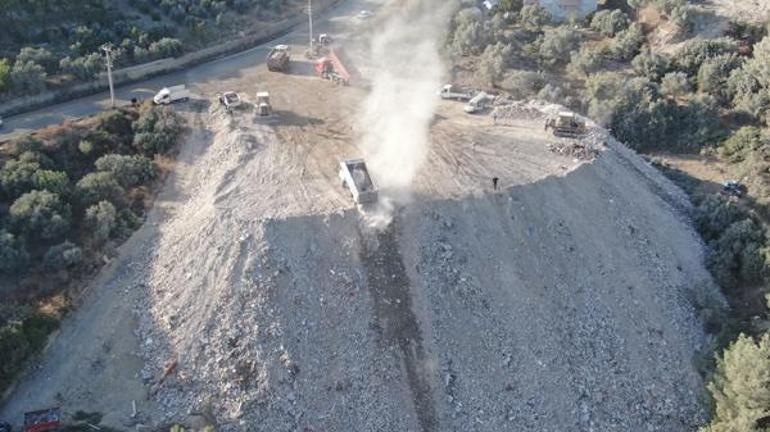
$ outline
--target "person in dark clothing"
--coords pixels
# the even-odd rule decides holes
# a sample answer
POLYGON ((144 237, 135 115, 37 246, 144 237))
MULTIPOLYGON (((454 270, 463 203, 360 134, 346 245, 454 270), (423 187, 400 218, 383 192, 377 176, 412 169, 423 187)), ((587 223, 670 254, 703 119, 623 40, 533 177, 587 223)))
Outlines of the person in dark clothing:
POLYGON ((493 190, 497 190, 499 179, 498 177, 493 177, 492 181, 493 183, 493 190))

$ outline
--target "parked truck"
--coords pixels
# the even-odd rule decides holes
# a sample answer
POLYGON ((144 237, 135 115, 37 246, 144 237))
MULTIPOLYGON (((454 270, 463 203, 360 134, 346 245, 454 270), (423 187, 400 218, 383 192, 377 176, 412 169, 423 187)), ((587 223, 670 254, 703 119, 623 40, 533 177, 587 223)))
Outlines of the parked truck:
POLYGON ((482 91, 475 95, 468 101, 464 107, 464 111, 470 114, 477 113, 485 109, 494 101, 495 97, 494 96, 482 91))
POLYGON ((471 93, 463 92, 455 86, 451 84, 445 84, 441 89, 438 94, 442 99, 462 101, 466 101, 471 99, 471 93))
POLYGON ((271 49, 267 57, 267 64, 268 70, 276 72, 285 72, 288 70, 291 54, 289 45, 278 45, 271 49))
POLYGON ((153 102, 157 105, 167 105, 179 101, 187 101, 190 97, 190 93, 185 85, 177 85, 175 86, 167 87, 160 90, 153 98, 153 102))
POLYGON ((329 48, 328 54, 321 58, 316 62, 315 69, 317 73, 321 78, 330 80, 335 83, 343 85, 348 85, 357 79, 360 75, 356 68, 352 64, 342 48, 338 47, 329 48))
POLYGON ((378 198, 378 194, 376 189, 369 174, 364 159, 352 159, 340 162, 339 176, 343 186, 349 189, 355 202, 359 204, 366 204, 376 202, 378 198))

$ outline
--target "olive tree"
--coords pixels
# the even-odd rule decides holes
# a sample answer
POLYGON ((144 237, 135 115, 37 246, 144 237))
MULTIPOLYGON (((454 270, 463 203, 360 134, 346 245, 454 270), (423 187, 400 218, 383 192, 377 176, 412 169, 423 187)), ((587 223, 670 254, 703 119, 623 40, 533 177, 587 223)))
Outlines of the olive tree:
POLYGON ((9 212, 13 224, 22 232, 31 238, 37 238, 46 240, 58 238, 69 230, 71 213, 70 206, 61 200, 58 194, 47 191, 34 190, 19 197, 11 206, 9 212))
POLYGON ((512 51, 511 47, 498 43, 487 47, 479 60, 477 75, 480 80, 489 85, 496 86, 501 79, 507 67, 507 60, 510 56, 512 51))
POLYGON ((82 261, 82 252, 80 248, 74 244, 68 241, 63 242, 63 243, 50 247, 43 258, 43 262, 46 267, 51 270, 59 270, 75 266, 82 261))
POLYGON ((626 29, 629 24, 629 18, 624 12, 619 9, 614 9, 610 10, 602 10, 595 13, 590 24, 590 28, 608 37, 613 37, 618 33, 626 29))
POLYGON ((117 216, 117 212, 114 206, 109 201, 102 201, 88 208, 86 211, 85 218, 86 223, 92 228, 91 232, 94 238, 98 242, 106 241, 116 226, 117 216))
POLYGON ((570 58, 570 53, 576 49, 580 42, 580 35, 577 31, 567 26, 561 26, 554 29, 550 29, 545 31, 542 42, 540 45, 539 52, 540 61, 548 67, 552 67, 566 63, 570 58))
POLYGON ((21 241, 13 234, 4 229, 0 229, 0 273, 7 274, 14 274, 23 269, 28 260, 28 255, 21 241))
POLYGON ((97 172, 88 174, 78 181, 76 185, 79 200, 85 206, 89 206, 97 203, 101 201, 109 201, 116 204, 122 204, 124 200, 125 191, 120 185, 113 174, 109 172, 97 172))
POLYGON ((122 187, 127 188, 134 187, 144 183, 155 177, 155 170, 152 163, 148 158, 138 155, 131 156, 127 155, 110 154, 100 157, 95 163, 97 170, 112 173, 114 177, 122 187))

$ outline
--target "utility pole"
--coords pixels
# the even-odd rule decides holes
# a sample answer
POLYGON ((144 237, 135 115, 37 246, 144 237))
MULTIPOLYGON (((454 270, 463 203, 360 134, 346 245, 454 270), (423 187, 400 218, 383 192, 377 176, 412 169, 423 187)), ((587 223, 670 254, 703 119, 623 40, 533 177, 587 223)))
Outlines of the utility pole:
POLYGON ((308 0, 308 5, 309 27, 309 33, 310 47, 310 51, 312 54, 314 45, 313 30, 313 21, 312 4, 312 0, 308 0))
POLYGON ((113 82, 112 73, 112 45, 108 43, 101 46, 101 48, 105 53, 108 78, 110 92, 111 104, 111 108, 115 108, 115 98, 113 82))

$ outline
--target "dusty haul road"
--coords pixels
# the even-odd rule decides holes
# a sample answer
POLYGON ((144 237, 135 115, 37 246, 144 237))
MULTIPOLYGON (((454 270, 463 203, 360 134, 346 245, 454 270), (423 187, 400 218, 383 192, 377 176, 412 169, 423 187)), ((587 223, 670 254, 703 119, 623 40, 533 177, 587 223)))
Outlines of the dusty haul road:
POLYGON ((706 339, 692 300, 715 288, 702 263, 702 244, 681 213, 688 205, 685 195, 637 156, 612 140, 596 160, 586 164, 549 152, 541 115, 528 113, 504 126, 495 126, 487 116, 466 116, 458 103, 440 103, 431 130, 428 157, 405 204, 394 205, 390 222, 355 209, 337 177, 338 160, 359 155, 356 145, 365 127, 355 121, 366 89, 336 87, 311 75, 309 62, 297 61, 288 75, 269 73, 256 65, 198 89, 209 96, 224 88, 243 92, 250 100, 258 89, 270 90, 277 115, 263 120, 249 108, 227 115, 209 98, 178 106, 190 125, 176 168, 143 227, 122 247, 120 256, 100 275, 84 305, 69 319, 39 367, 29 373, 0 413, 18 424, 22 411, 59 403, 69 415, 78 410, 104 412, 106 424, 125 429, 176 421, 198 424, 206 417, 224 431, 693 431, 707 416, 701 403, 703 386, 692 359, 706 339), (491 178, 499 177, 501 189, 493 192, 491 178))

